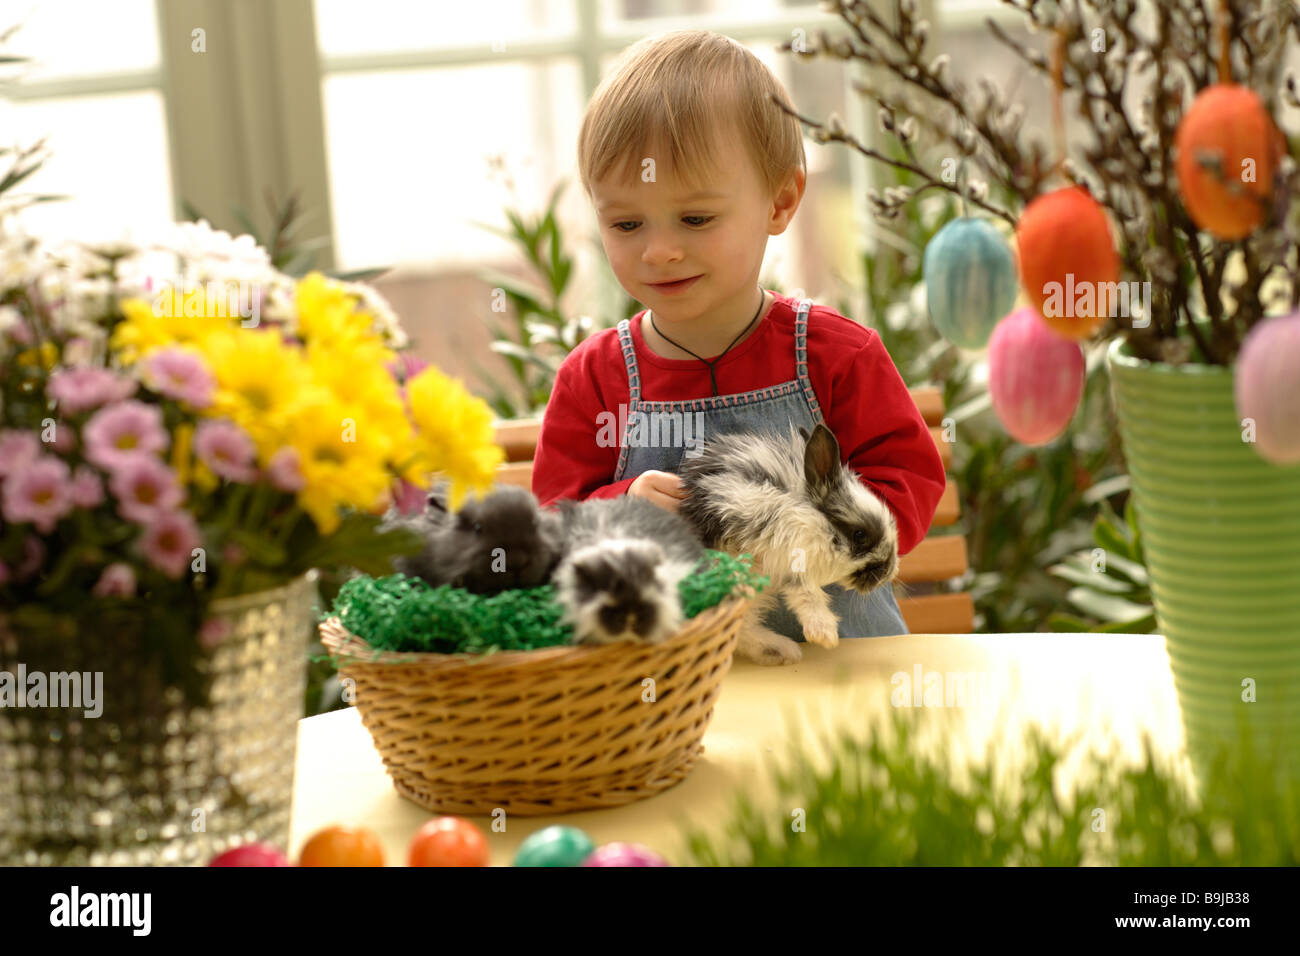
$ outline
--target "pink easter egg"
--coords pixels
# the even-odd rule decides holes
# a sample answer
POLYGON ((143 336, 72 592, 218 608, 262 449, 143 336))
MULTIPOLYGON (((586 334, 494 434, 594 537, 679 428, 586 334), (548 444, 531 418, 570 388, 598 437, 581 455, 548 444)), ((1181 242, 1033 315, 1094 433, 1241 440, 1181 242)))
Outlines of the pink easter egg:
POLYGON ((1236 362, 1234 385, 1235 402, 1239 421, 1252 420, 1255 428, 1254 448, 1261 457, 1274 464, 1287 465, 1300 462, 1300 311, 1291 315, 1272 317, 1258 322, 1246 336, 1236 362))
POLYGON ((286 867, 291 865, 287 858, 276 848, 267 844, 249 843, 227 850, 210 861, 208 867, 286 867))
POLYGON ((593 851, 579 866, 586 867, 666 867, 671 865, 651 850, 638 844, 614 842, 602 846, 593 851))
POLYGON ((1066 338, 1049 328, 1033 306, 1025 306, 1010 313, 996 327, 988 343, 989 388, 995 413, 1009 434, 1019 442, 1031 446, 1045 444, 1061 434, 1068 425, 1078 405, 1083 390, 1086 368, 1083 351, 1077 342, 1066 338))

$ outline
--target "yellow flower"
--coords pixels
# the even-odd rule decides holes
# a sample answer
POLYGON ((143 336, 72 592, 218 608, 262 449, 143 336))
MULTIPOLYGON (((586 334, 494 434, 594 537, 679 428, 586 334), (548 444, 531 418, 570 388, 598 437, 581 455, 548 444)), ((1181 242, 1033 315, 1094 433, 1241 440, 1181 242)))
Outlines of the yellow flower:
POLYGON ((122 363, 131 366, 155 349, 180 344, 200 345, 211 335, 227 332, 236 325, 239 316, 229 317, 225 304, 217 300, 207 301, 201 288, 197 287, 184 294, 178 289, 166 286, 152 302, 141 299, 127 299, 120 304, 124 319, 115 326, 110 338, 110 346, 122 363))
POLYGON ((365 352, 364 359, 388 362, 396 355, 384 345, 380 336, 373 331, 376 324, 376 318, 358 307, 358 300, 339 283, 315 271, 297 283, 295 298, 298 315, 298 333, 309 348, 323 347, 333 349, 357 350, 359 362, 362 358, 361 351, 365 352))
POLYGON ((313 519, 323 535, 333 534, 340 522, 338 511, 342 505, 370 512, 386 499, 392 479, 384 461, 383 443, 373 429, 357 427, 354 410, 322 391, 315 401, 300 403, 295 407, 286 424, 287 443, 297 450, 304 485, 298 494, 298 502, 313 519))
POLYGON ((340 403, 351 411, 360 428, 365 428, 372 440, 382 444, 384 457, 391 461, 407 456, 414 438, 414 431, 401 400, 397 383, 382 361, 373 358, 358 360, 352 354, 332 352, 321 348, 308 349, 307 363, 317 383, 331 392, 340 403))
POLYGON ((485 402, 469 394, 458 380, 451 379, 435 367, 428 366, 407 383, 407 395, 418 431, 417 446, 424 457, 423 467, 429 471, 444 471, 451 482, 450 504, 453 510, 458 510, 468 490, 486 491, 494 481, 496 468, 504 459, 504 451, 495 441, 491 409, 485 402))
POLYGON ((45 342, 37 349, 28 349, 18 354, 15 360, 19 366, 31 366, 39 362, 46 371, 52 370, 59 358, 58 346, 51 342, 45 342))
POLYGON ((284 442, 286 422, 294 406, 309 400, 315 383, 300 350, 286 344, 276 329, 257 330, 233 328, 208 338, 199 346, 217 382, 213 404, 202 412, 207 417, 228 418, 248 432, 259 451, 259 460, 265 464, 284 442))

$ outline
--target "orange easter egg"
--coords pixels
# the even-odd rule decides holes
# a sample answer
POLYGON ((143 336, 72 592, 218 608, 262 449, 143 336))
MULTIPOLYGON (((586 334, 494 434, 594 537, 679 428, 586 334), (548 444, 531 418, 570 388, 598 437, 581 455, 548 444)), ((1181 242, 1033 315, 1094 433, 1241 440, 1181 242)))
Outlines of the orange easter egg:
POLYGON ((1238 239, 1247 235, 1262 222, 1284 146, 1280 134, 1257 93, 1238 84, 1216 84, 1202 91, 1182 118, 1175 136, 1176 172, 1182 201, 1196 225, 1222 239, 1238 239))
POLYGON ((1048 326, 1062 336, 1077 341, 1087 339, 1108 315, 1101 305, 1107 301, 1106 291, 1118 281, 1120 265, 1104 208, 1081 186, 1070 186, 1036 197, 1023 211, 1016 229, 1021 282, 1028 298, 1048 326))

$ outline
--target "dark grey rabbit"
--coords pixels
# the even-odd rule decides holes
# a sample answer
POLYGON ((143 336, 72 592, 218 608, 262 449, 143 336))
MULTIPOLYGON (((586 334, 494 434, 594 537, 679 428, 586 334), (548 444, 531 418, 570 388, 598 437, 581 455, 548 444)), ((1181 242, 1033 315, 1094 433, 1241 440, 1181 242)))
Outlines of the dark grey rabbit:
POLYGON ((565 609, 565 620, 573 626, 577 643, 603 644, 625 639, 655 644, 673 635, 684 622, 677 585, 693 571, 705 551, 702 543, 686 520, 641 498, 627 496, 611 499, 566 500, 557 504, 564 529, 565 554, 554 574, 558 600, 565 609))
POLYGON ((448 584, 479 594, 493 594, 504 590, 532 588, 547 584, 563 553, 563 535, 560 520, 554 513, 541 510, 535 497, 524 488, 496 484, 484 498, 468 498, 457 513, 448 508, 448 490, 444 481, 430 491, 425 512, 419 515, 389 518, 380 529, 399 523, 425 536, 425 549, 416 555, 393 559, 394 570, 412 577, 418 577, 435 587, 448 584))

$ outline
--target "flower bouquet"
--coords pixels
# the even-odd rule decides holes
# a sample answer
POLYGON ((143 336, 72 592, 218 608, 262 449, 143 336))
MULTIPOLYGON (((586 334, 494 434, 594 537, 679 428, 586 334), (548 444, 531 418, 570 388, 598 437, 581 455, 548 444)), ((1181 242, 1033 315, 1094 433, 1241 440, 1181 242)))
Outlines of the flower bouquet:
POLYGON ((238 838, 284 839, 317 568, 389 574, 391 558, 420 546, 409 530, 376 531, 388 509, 415 510, 436 473, 449 479, 456 508, 470 490, 486 490, 501 459, 488 407, 438 370, 402 353, 408 339, 382 298, 370 288, 313 274, 299 280, 277 272, 252 237, 233 238, 203 222, 177 225, 153 242, 49 245, 12 229, 0 234, 0 782, 0 862, 135 862, 203 860, 238 838))

